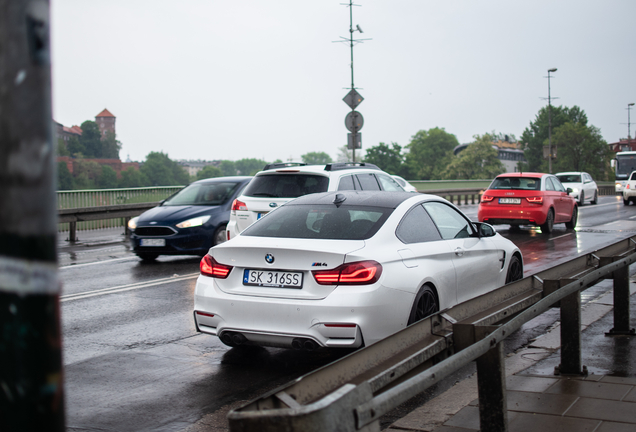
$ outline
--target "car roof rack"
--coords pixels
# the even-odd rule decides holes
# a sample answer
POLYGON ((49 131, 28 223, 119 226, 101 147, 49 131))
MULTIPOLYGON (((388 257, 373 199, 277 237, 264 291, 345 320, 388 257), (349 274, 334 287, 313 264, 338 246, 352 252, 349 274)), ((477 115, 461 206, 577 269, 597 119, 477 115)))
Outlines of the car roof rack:
POLYGON ((273 163, 265 165, 266 166, 262 169, 265 170, 283 168, 287 167, 302 166, 306 166, 307 164, 308 163, 300 162, 281 162, 279 163, 273 163))
POLYGON ((380 170, 380 168, 373 164, 362 162, 345 162, 343 163, 332 163, 326 164, 324 170, 327 171, 334 171, 348 169, 354 169, 358 168, 363 169, 373 169, 380 170))

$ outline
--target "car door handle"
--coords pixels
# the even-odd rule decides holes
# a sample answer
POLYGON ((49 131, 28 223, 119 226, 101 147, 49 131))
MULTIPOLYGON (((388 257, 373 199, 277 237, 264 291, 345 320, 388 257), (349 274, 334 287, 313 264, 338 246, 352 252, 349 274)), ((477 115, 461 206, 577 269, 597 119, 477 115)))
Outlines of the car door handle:
POLYGON ((457 247, 454 252, 455 252, 456 256, 460 256, 459 257, 463 256, 464 250, 462 248, 458 247, 457 247))

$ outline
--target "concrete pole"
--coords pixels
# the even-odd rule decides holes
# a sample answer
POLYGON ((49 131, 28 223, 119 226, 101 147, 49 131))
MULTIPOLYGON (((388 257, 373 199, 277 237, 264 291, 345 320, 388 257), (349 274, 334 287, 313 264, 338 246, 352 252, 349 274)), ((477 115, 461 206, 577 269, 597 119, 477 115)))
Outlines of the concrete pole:
POLYGON ((3 432, 35 430, 65 431, 59 300, 60 289, 57 266, 57 243, 55 151, 52 135, 49 29, 49 0, 0 0, 0 185, 0 314, 0 428, 3 432))

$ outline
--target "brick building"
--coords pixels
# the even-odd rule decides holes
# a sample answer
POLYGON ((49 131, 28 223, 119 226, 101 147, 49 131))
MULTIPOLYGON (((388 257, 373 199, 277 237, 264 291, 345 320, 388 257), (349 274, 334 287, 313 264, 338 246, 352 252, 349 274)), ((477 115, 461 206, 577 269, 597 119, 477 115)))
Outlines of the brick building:
MULTIPOLYGON (((105 109, 95 116, 95 121, 98 126, 101 133, 101 137, 104 138, 107 132, 111 132, 116 133, 116 129, 115 125, 116 117, 106 109, 105 109)), ((85 161, 92 161, 102 165, 107 165, 114 169, 119 177, 123 171, 131 167, 139 170, 139 163, 135 162, 123 162, 119 159, 82 159, 85 161)), ((59 123, 54 121, 55 130, 57 139, 62 138, 66 144, 73 136, 79 138, 82 134, 82 129, 78 126, 67 127, 59 123)), ((70 173, 73 174, 75 166, 78 161, 69 156, 57 156, 57 162, 65 162, 70 173)))

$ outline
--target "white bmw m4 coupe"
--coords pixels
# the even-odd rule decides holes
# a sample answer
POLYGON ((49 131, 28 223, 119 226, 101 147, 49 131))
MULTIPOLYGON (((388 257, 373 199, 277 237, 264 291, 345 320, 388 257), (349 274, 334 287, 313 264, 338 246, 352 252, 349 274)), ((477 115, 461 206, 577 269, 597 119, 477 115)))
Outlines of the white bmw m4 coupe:
POLYGON ((202 259, 194 296, 194 319, 198 331, 217 336, 228 346, 257 345, 310 350, 321 347, 341 347, 354 348, 372 344, 429 315, 446 309, 523 277, 523 260, 520 250, 510 241, 499 235, 490 225, 471 221, 451 203, 437 196, 404 192, 337 191, 306 195, 291 201, 264 216, 232 240, 216 246, 202 259))

